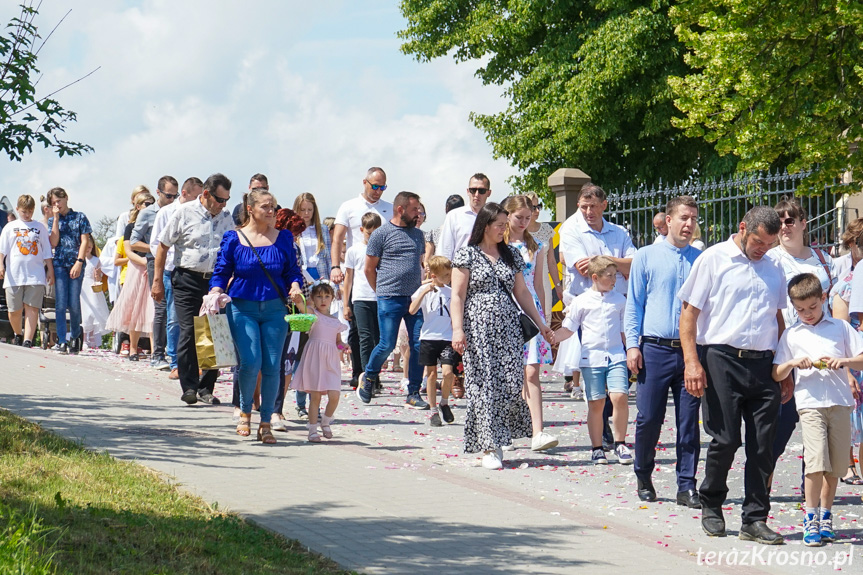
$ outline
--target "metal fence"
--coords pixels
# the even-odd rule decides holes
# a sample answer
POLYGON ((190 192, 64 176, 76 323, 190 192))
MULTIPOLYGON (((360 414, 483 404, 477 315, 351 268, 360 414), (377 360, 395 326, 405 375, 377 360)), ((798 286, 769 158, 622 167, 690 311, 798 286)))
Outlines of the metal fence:
POLYGON ((858 218, 857 210, 846 208, 848 188, 837 180, 817 195, 800 196, 796 194, 800 181, 813 172, 805 171, 794 174, 785 171, 776 173, 764 172, 741 174, 705 182, 693 182, 664 188, 661 182, 658 187, 615 190, 610 192, 605 216, 610 221, 628 229, 636 246, 640 247, 653 242, 656 235, 653 225, 654 214, 664 210, 668 200, 679 195, 690 195, 696 198, 699 208, 699 222, 701 238, 708 246, 726 239, 735 232, 742 217, 751 207, 762 205, 772 206, 784 199, 796 198, 806 211, 811 245, 829 248, 838 244, 840 235, 848 221, 858 218))

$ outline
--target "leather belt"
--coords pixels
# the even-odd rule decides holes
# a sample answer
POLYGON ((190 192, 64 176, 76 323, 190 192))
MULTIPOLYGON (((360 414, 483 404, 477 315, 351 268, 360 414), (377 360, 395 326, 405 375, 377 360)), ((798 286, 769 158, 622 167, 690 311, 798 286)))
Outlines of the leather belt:
POLYGON ((208 280, 212 277, 213 273, 211 272, 201 272, 181 267, 177 267, 176 269, 181 271, 185 273, 196 275, 203 278, 203 279, 208 280))
POLYGON ((709 346, 729 355, 731 355, 740 359, 761 359, 771 357, 773 357, 774 352, 770 350, 748 350, 740 349, 727 345, 719 344, 709 346))
POLYGON ((648 336, 641 336, 641 343, 650 343, 662 346, 676 349, 681 348, 681 343, 680 339, 672 339, 660 338, 648 336))

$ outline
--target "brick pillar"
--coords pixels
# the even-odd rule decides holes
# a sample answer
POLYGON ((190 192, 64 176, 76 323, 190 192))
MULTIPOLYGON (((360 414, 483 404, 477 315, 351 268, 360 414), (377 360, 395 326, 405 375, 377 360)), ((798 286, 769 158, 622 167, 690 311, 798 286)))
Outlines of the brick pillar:
POLYGON ((549 187, 555 195, 556 220, 562 222, 576 212, 578 197, 581 189, 584 185, 591 182, 591 178, 581 170, 574 168, 560 168, 548 177, 547 183, 549 187))

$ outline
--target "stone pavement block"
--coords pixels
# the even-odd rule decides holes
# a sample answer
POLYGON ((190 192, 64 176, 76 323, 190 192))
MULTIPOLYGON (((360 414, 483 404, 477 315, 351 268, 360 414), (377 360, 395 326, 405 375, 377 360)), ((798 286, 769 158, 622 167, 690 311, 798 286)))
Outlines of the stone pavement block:
MULTIPOLYGON (((331 557, 346 567, 368 573, 570 573, 582 567, 590 572, 687 573, 699 568, 698 553, 748 549, 735 537, 709 539, 700 532, 699 513, 675 505, 673 413, 671 408, 660 442, 654 481, 663 501, 645 505, 637 499, 632 470, 615 464, 599 468, 589 465, 584 404, 569 399, 555 380, 545 382, 545 415, 562 445, 541 455, 526 449, 529 440, 519 440, 516 452, 506 454, 504 471, 487 471, 478 466, 478 456, 462 453, 461 424, 430 429, 424 414, 404 408, 403 397, 395 391, 365 407, 347 390, 342 396, 333 430, 337 437, 320 445, 307 444, 305 424, 289 419, 289 433, 276 432, 277 446, 268 446, 235 435, 230 406, 185 406, 179 402, 179 386, 161 374, 99 352, 73 357, 0 345, 4 376, 0 380, 0 405, 69 437, 80 438, 89 446, 167 473, 188 490, 331 557)), ((785 550, 800 551, 799 477, 801 446, 798 432, 777 467, 772 525, 791 536, 785 550)), ((841 484, 836 505, 837 526, 849 544, 829 546, 826 550, 849 549, 854 553, 854 569, 863 564, 859 535, 861 507, 859 492, 841 484)), ((729 478, 728 526, 736 533, 740 516, 742 449, 729 478)), ((717 573, 758 572, 792 574, 829 571, 825 569, 773 565, 711 566, 717 573)), ((231 388, 222 377, 215 395, 229 402, 231 388)), ((464 403, 455 404, 457 422, 463 421, 464 403)), ((385 383, 392 391, 398 380, 387 374, 385 383)), ((288 397, 286 413, 293 415, 292 399, 288 397)))

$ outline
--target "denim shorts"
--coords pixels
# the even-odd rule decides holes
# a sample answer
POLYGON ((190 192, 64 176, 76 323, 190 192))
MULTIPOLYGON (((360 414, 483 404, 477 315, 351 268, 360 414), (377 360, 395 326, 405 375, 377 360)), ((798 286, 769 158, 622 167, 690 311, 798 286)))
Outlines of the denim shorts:
POLYGON ((628 373, 625 360, 601 367, 582 367, 581 371, 585 397, 586 401, 593 401, 604 399, 607 393, 619 393, 628 394, 628 373))

